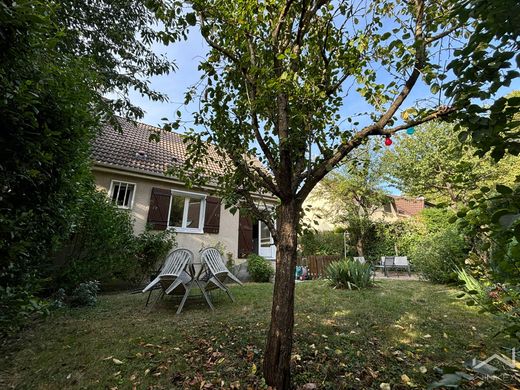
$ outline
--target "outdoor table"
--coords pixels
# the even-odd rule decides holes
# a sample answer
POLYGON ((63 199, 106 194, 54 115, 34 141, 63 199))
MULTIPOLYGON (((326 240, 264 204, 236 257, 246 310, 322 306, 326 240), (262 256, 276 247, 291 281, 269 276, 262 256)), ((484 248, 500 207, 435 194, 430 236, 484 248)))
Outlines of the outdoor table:
POLYGON ((214 307, 210 299, 209 294, 204 293, 204 290, 200 284, 200 277, 203 272, 206 268, 205 264, 201 262, 192 262, 187 265, 186 271, 192 279, 190 283, 191 287, 193 287, 193 282, 201 292, 201 296, 204 297, 209 307, 214 311, 214 307), (198 273, 197 271, 198 268, 198 273))

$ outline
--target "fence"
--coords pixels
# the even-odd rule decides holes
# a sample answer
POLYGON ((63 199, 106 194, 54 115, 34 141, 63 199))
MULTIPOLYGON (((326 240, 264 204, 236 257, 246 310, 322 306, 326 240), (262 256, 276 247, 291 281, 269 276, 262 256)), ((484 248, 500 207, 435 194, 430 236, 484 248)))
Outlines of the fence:
POLYGON ((325 271, 329 264, 342 258, 340 255, 314 255, 310 256, 300 257, 298 259, 297 265, 306 266, 311 277, 313 279, 325 276, 325 271))

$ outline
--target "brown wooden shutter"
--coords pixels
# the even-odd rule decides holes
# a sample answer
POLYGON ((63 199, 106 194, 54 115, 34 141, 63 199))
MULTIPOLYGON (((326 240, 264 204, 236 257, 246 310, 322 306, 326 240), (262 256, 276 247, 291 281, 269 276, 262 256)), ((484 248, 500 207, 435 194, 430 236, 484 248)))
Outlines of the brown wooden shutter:
POLYGON ((246 258, 249 254, 253 253, 253 231, 252 220, 250 216, 245 215, 240 211, 239 218, 238 245, 238 258, 246 258))
POLYGON ((206 205, 204 225, 204 233, 217 234, 219 233, 220 219, 221 202, 219 198, 213 197, 206 197, 206 205))
POLYGON ((172 191, 153 187, 151 194, 147 223, 151 226, 153 230, 166 230, 168 223, 168 216, 171 198, 171 192, 172 191))

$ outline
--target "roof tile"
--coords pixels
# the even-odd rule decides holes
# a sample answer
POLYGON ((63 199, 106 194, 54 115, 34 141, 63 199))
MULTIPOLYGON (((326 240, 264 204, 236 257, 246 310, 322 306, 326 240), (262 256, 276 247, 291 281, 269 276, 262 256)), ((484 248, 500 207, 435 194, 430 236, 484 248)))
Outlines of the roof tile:
MULTIPOLYGON (((125 169, 134 169, 153 174, 163 174, 174 165, 182 166, 187 156, 186 146, 181 135, 173 132, 169 132, 159 128, 138 122, 134 123, 122 118, 118 118, 122 128, 122 133, 109 125, 104 126, 100 133, 93 142, 92 149, 92 157, 95 163, 107 165, 125 169), (160 141, 150 141, 150 134, 159 133, 160 141)), ((224 167, 219 166, 218 162, 223 160, 212 146, 207 149, 209 154, 205 168, 212 173, 224 174, 224 167)))

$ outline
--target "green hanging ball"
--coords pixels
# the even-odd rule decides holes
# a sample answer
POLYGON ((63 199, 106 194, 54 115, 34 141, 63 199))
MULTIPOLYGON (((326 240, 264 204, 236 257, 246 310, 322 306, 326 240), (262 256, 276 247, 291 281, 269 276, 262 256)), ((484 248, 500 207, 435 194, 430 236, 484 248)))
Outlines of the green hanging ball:
POLYGON ((412 135, 413 135, 415 131, 414 127, 411 127, 407 129, 407 134, 412 135))

